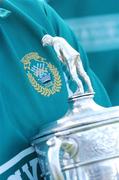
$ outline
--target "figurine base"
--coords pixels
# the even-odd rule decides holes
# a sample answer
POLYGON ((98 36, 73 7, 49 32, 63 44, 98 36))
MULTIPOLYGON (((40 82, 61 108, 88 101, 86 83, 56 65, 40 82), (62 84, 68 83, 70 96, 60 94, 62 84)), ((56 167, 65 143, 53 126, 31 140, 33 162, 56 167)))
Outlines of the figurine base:
POLYGON ((82 94, 81 93, 77 93, 72 95, 72 96, 68 98, 68 102, 73 102, 80 99, 87 97, 89 97, 89 96, 93 98, 95 93, 96 92, 93 92, 89 93, 91 92, 87 92, 82 94))

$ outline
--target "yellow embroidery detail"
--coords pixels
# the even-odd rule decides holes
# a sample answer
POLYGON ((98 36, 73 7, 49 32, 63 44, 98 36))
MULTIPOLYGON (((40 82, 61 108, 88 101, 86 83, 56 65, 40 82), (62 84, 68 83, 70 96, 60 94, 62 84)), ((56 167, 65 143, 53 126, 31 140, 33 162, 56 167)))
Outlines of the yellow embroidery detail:
POLYGON ((35 52, 31 52, 33 53, 30 53, 26 55, 25 56, 22 60, 23 65, 24 63, 24 68, 27 73, 28 78, 30 82, 36 91, 44 96, 49 96, 54 94, 58 92, 60 92, 62 84, 60 76, 58 71, 56 67, 50 63, 47 62, 43 57, 39 56, 39 54, 35 52), (45 72, 49 70, 49 71, 52 75, 53 79, 52 84, 51 83, 49 88, 48 85, 46 85, 44 86, 39 83, 36 79, 32 73, 31 68, 31 64, 33 60, 38 63, 41 62, 45 65, 47 66, 47 68, 43 68, 39 69, 39 72, 45 72))

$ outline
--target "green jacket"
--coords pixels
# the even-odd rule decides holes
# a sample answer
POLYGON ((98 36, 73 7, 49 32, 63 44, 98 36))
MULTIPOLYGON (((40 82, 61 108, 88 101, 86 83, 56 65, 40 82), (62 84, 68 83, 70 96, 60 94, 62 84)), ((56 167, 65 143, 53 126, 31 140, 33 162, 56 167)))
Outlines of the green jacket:
MULTIPOLYGON (((46 4, 38 0, 5 0, 0 3, 0 78, 0 144, 0 180, 23 180, 40 179, 39 173, 40 175, 39 165, 35 151, 30 144, 30 139, 39 132, 42 126, 46 125, 51 122, 55 121, 61 117, 67 112, 68 106, 67 100, 68 96, 65 79, 64 80, 63 68, 54 51, 51 47, 43 47, 41 43, 42 37, 47 33, 53 36, 63 36, 76 50, 80 52, 84 66, 92 81, 96 93, 95 96, 95 102, 104 106, 109 106, 110 102, 106 93, 100 82, 91 70, 89 66, 85 52, 78 43, 73 33, 59 16, 46 4)), ((68 83, 72 89, 75 89, 75 85, 69 77, 68 83)))
POLYGON ((71 27, 84 47, 87 52, 91 67, 100 79, 107 91, 113 105, 119 105, 119 1, 108 0, 102 1, 104 2, 97 0, 62 0, 58 1, 54 0, 48 0, 48 2, 65 20, 71 27))

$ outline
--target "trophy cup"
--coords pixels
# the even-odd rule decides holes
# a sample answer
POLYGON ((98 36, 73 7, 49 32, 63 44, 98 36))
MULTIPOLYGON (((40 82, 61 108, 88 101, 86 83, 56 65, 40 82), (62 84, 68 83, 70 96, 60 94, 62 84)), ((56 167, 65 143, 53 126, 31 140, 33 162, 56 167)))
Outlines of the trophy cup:
POLYGON ((42 173, 41 178, 48 180, 119 180, 119 107, 104 108, 95 103, 93 99, 94 97, 94 93, 92 85, 90 80, 83 67, 82 62, 80 58, 80 54, 69 45, 66 40, 60 37, 53 37, 49 35, 45 35, 42 40, 43 45, 49 45, 53 47, 58 57, 62 62, 66 64, 74 81, 77 83, 78 87, 77 91, 68 99, 69 103, 73 103, 73 108, 68 110, 65 116, 45 129, 41 130, 39 134, 33 138, 32 143, 38 155, 40 165, 42 173), (82 76, 88 87, 88 92, 85 92, 81 81, 78 75, 82 76))

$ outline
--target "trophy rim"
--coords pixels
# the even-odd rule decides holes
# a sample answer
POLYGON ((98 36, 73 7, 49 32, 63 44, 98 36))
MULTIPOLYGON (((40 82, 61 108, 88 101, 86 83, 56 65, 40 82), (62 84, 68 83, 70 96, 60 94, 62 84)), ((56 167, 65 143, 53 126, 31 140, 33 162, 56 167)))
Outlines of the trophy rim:
MULTIPOLYGON (((76 129, 81 130, 79 131, 87 130, 92 127, 102 126, 107 124, 118 123, 119 121, 119 106, 114 106, 116 107, 106 108, 98 113, 96 111, 96 114, 90 116, 85 118, 85 121, 82 122, 78 120, 75 121, 75 118, 71 123, 71 125, 69 122, 65 124, 62 123, 61 126, 56 121, 54 126, 54 123, 50 123, 48 127, 47 128, 43 128, 42 131, 31 139, 32 142, 37 140, 39 139, 46 138, 46 139, 50 136, 60 136, 68 134, 76 129), (109 114, 110 112, 110 116, 108 116, 109 114), (91 117, 91 121, 90 119, 91 117), (66 125, 67 124, 69 125, 66 125)), ((74 117, 77 118, 77 117, 78 116, 74 117)), ((82 118, 83 120, 83 117, 82 118)))

